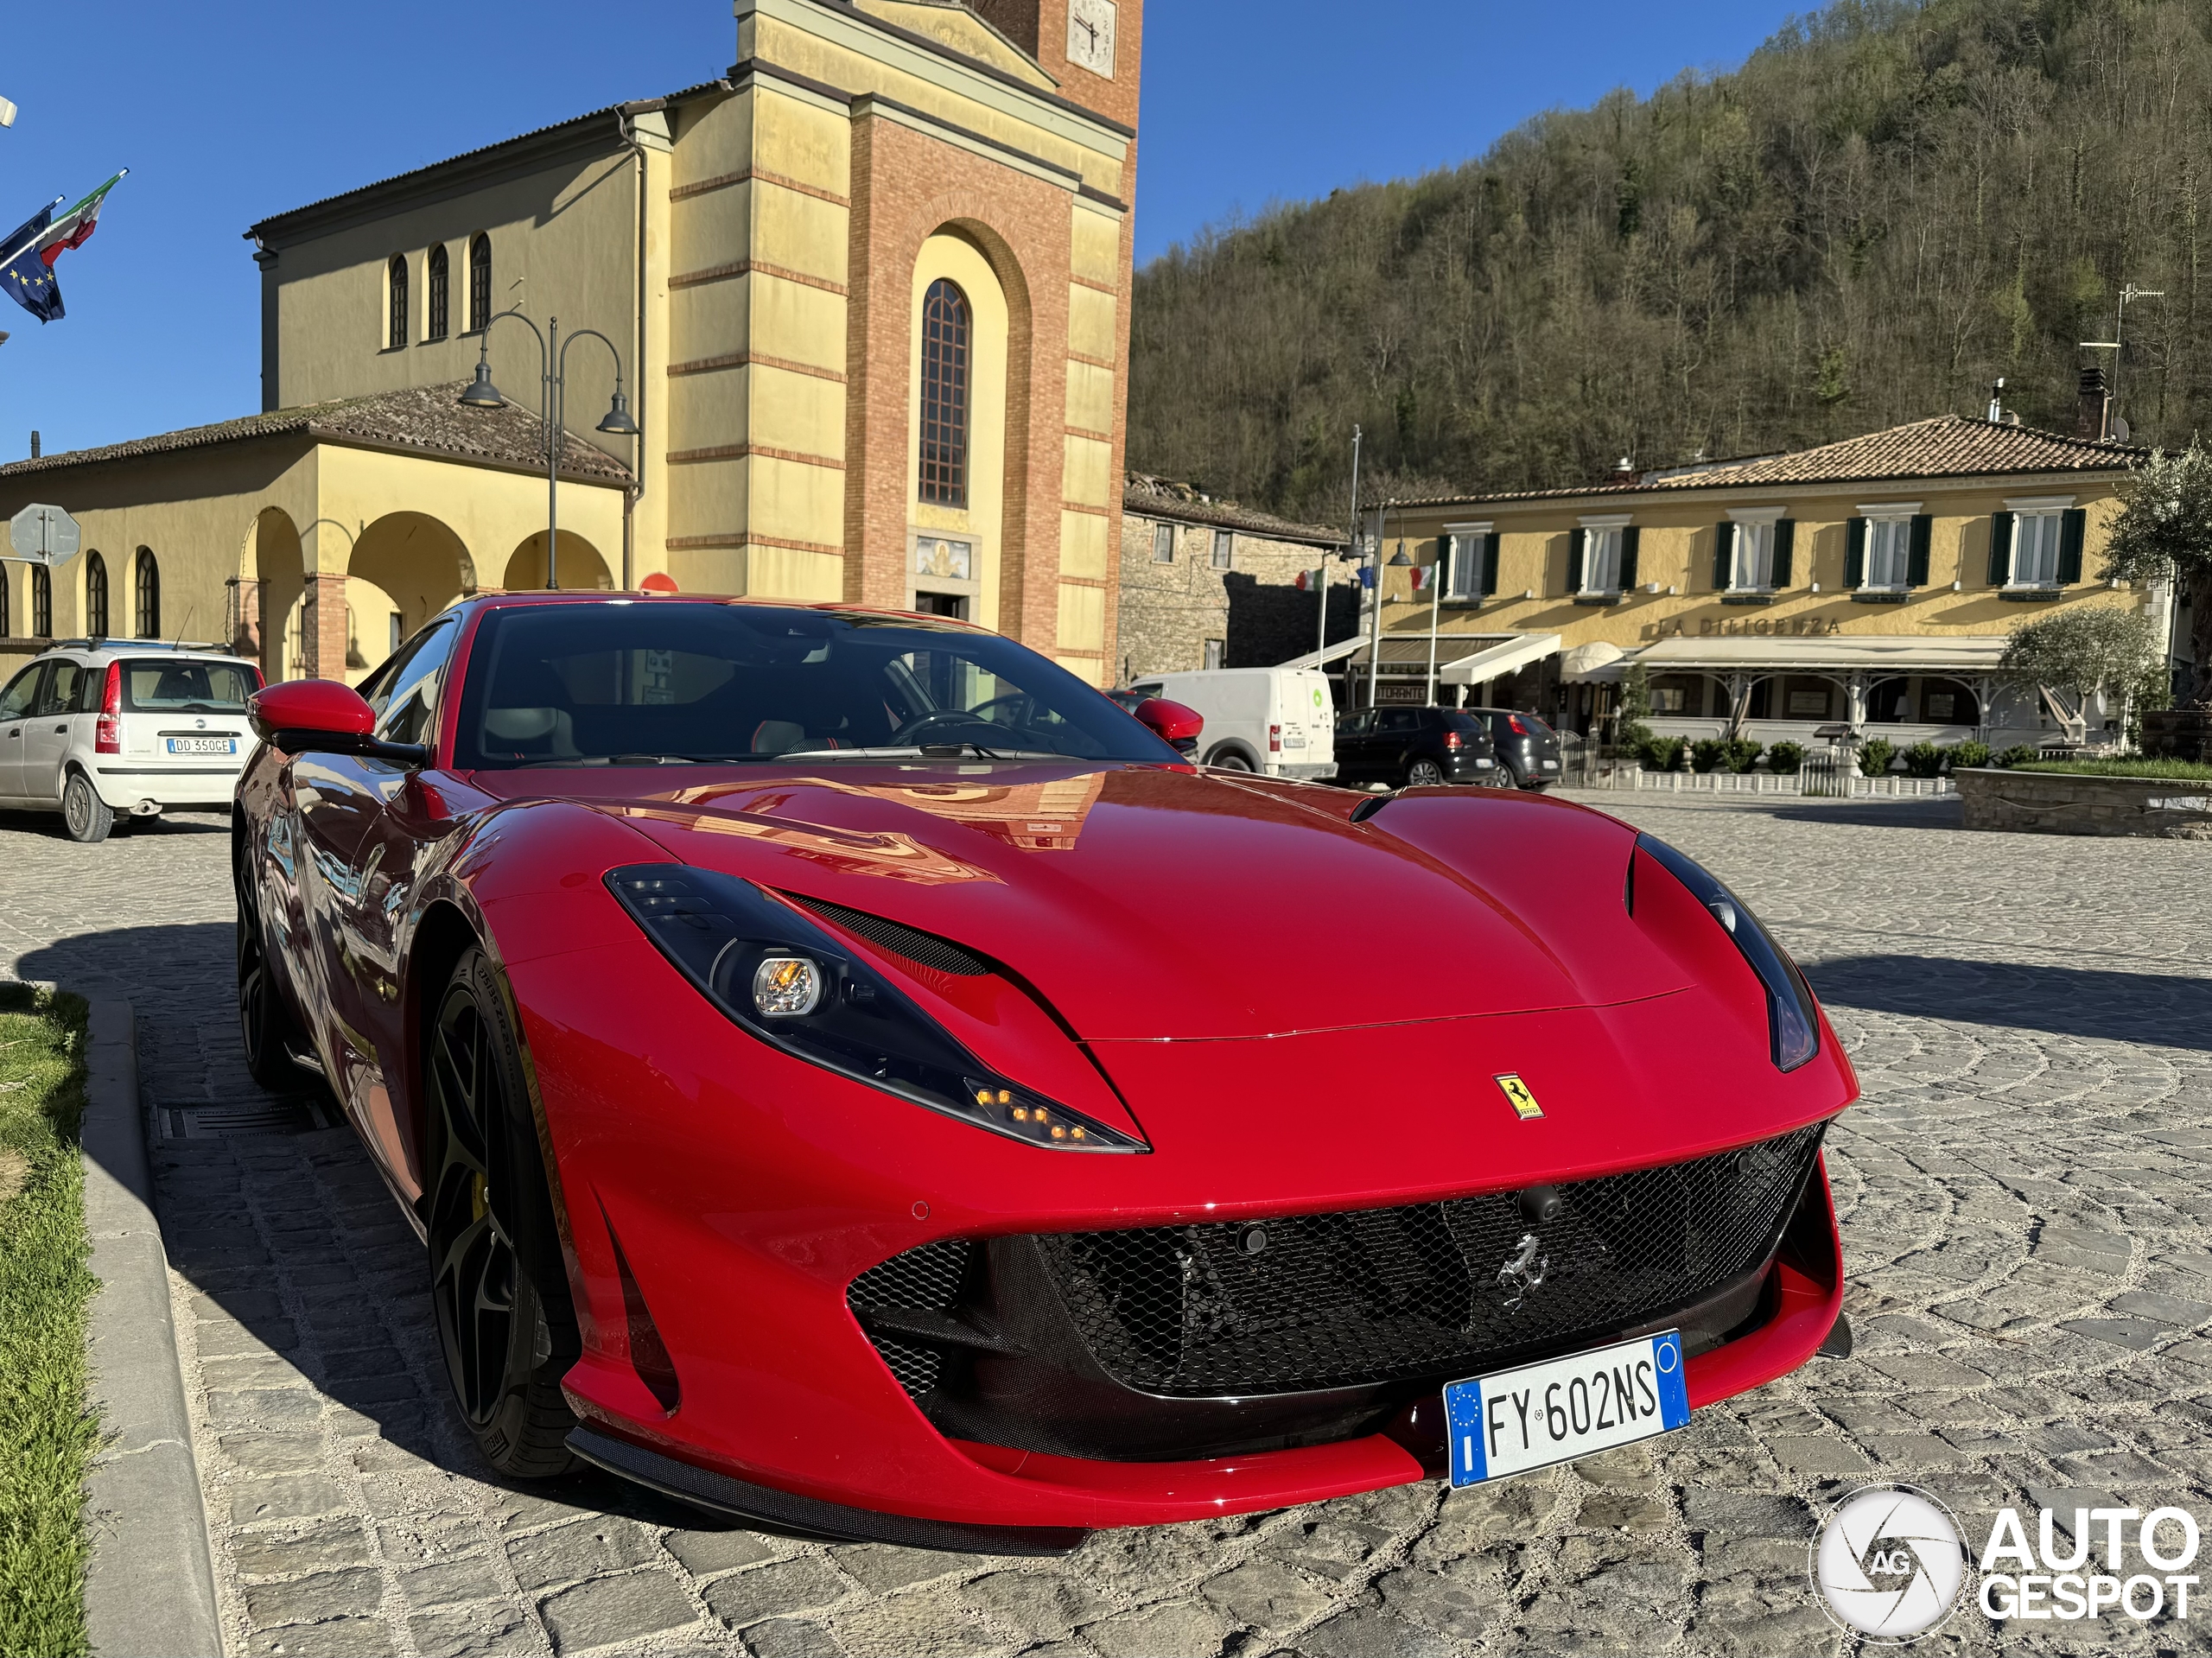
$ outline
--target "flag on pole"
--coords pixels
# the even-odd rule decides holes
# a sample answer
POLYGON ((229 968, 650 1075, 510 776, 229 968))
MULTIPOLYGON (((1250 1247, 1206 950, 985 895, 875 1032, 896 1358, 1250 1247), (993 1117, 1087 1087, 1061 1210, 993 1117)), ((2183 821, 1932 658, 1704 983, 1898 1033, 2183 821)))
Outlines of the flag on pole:
POLYGON ((1434 565, 1415 565, 1408 571, 1412 589, 1416 592, 1426 590, 1433 584, 1435 569, 1434 565))
POLYGON ((61 198, 42 209, 0 245, 0 289, 44 323, 67 314, 52 268, 62 252, 81 245, 92 235, 105 197, 127 173, 126 168, 55 217, 54 211, 61 198))

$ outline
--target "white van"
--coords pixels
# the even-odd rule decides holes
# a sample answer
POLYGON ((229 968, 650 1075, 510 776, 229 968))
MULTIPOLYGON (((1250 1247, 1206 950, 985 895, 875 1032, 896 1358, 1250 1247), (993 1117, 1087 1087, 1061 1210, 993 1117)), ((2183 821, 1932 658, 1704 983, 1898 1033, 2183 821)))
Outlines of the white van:
POLYGON ((1335 776, 1333 702, 1329 677, 1319 670, 1277 667, 1179 672, 1150 676, 1135 681, 1129 689, 1185 704, 1202 715, 1205 722, 1198 757, 1205 765, 1302 779, 1327 779, 1335 776))

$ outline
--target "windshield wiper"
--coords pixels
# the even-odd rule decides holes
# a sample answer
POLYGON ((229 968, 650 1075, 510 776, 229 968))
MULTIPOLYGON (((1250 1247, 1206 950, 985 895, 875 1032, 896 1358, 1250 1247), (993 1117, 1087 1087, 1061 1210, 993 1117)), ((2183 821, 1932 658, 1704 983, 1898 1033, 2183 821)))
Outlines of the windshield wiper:
POLYGON ((967 753, 988 760, 1020 759, 1060 759, 1074 758, 1057 752, 994 749, 975 742, 966 741, 913 746, 790 750, 780 755, 767 758, 815 760, 909 759, 957 759, 967 753))

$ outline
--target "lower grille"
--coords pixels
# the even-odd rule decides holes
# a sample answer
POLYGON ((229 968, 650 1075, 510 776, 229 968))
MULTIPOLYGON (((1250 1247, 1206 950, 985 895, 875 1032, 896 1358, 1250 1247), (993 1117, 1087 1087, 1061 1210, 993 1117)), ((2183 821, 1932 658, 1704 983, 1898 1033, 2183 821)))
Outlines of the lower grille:
POLYGON ((1190 1398, 1338 1388, 1453 1370, 1470 1374, 1504 1355, 1614 1332, 1704 1299, 1758 1267, 1771 1250, 1821 1143, 1825 1124, 1700 1160, 1560 1186, 1558 1214, 1538 1224, 1524 1219, 1517 1193, 1507 1192, 1394 1209, 1159 1229, 1042 1236, 1036 1240, 1075 1328, 1101 1367, 1123 1386, 1149 1394, 1190 1398))
MULTIPOLYGON (((922 1246, 895 1256, 855 1278, 848 1289, 848 1305, 864 1316, 871 1312, 950 1313, 957 1306, 973 1244, 966 1240, 951 1240, 922 1246)), ((939 1350, 875 1331, 870 1336, 882 1358, 909 1397, 919 1401, 935 1388, 944 1370, 944 1355, 939 1350)))

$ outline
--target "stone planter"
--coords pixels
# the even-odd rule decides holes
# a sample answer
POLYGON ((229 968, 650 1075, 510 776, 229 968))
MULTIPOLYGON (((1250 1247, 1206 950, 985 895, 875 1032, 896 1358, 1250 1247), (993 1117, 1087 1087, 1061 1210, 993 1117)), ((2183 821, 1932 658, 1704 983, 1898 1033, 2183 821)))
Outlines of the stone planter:
POLYGON ((2090 835, 2212 840, 2212 782, 2026 772, 1993 768, 1961 768, 1951 773, 1963 807, 1965 829, 2090 835))

